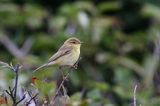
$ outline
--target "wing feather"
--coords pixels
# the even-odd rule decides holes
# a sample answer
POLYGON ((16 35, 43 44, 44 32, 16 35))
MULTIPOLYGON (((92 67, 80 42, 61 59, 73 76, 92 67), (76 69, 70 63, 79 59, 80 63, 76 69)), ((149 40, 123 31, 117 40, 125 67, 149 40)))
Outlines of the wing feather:
POLYGON ((56 60, 60 57, 70 53, 72 49, 73 48, 69 47, 63 45, 57 52, 58 53, 56 53, 49 59, 48 63, 56 60))

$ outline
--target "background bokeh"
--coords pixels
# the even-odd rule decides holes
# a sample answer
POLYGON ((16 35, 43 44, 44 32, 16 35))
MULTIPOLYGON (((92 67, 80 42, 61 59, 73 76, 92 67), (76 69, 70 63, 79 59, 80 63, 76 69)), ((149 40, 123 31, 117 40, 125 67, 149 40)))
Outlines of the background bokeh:
MULTIPOLYGON (((66 39, 72 36, 76 37, 83 41, 84 43, 81 48, 81 56, 82 58, 79 63, 78 69, 73 71, 70 75, 69 80, 65 84, 66 89, 71 101, 70 101, 73 106, 128 106, 133 105, 133 92, 135 85, 138 85, 136 95, 138 106, 160 106, 160 67, 159 63, 160 45, 160 4, 159 0, 88 0, 84 1, 72 0, 61 0, 57 1, 49 0, 0 0, 0 61, 16 64, 20 63, 23 67, 20 73, 19 87, 20 86, 26 89, 31 89, 31 81, 33 76, 36 76, 39 80, 58 83, 62 80, 58 67, 52 67, 46 68, 35 73, 31 73, 35 68, 45 63, 50 56, 61 46, 66 39)), ((13 85, 14 73, 8 69, 0 68, 0 86, 1 92, 13 85)), ((41 96, 46 93, 44 89, 41 96)), ((67 73, 68 68, 63 71, 67 73)))

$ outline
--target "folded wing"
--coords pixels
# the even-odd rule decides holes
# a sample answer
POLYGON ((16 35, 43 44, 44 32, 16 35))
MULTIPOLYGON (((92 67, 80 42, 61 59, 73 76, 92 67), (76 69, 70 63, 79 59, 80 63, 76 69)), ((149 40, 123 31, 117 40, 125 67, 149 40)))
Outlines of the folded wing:
POLYGON ((56 60, 61 57, 65 55, 70 53, 72 49, 71 47, 65 46, 64 45, 56 52, 58 53, 56 53, 49 59, 48 63, 49 63, 56 60))

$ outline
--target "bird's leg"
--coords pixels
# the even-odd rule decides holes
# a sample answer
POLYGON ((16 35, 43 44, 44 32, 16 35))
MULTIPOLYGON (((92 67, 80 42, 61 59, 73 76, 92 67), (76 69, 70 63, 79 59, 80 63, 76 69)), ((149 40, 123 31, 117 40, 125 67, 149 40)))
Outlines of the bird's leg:
POLYGON ((78 65, 77 64, 73 64, 75 65, 71 66, 72 68, 77 69, 78 65))
POLYGON ((72 68, 77 69, 79 61, 81 60, 81 57, 79 57, 79 58, 76 62, 72 67, 72 68))
POLYGON ((67 65, 67 67, 69 67, 71 69, 77 69, 77 66, 73 65, 67 65))

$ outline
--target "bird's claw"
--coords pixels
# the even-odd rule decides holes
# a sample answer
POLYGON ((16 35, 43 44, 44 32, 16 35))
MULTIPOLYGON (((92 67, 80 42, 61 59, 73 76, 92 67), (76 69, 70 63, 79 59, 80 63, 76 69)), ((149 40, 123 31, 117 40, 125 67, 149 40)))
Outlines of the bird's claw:
POLYGON ((76 64, 72 66, 69 66, 74 69, 77 69, 78 65, 76 64))

